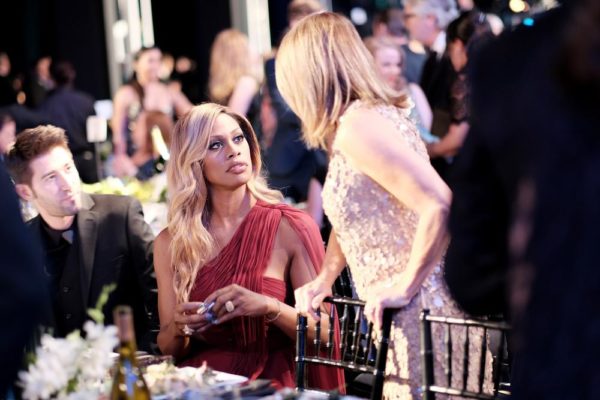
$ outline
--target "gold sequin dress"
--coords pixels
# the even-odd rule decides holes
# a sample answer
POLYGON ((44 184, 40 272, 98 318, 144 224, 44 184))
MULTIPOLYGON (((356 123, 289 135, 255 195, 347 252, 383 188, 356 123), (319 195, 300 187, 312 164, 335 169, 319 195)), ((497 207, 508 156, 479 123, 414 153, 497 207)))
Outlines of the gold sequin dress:
MULTIPOLYGON (((382 286, 391 285, 397 282, 408 261, 419 216, 407 207, 372 179, 355 168, 347 157, 333 146, 328 173, 322 194, 324 208, 334 228, 341 247, 350 268, 358 298, 368 301, 382 286)), ((395 315, 390 348, 386 369, 386 382, 384 388, 384 397, 398 399, 421 399, 421 373, 419 312, 425 307, 431 309, 431 315, 464 316, 450 296, 443 278, 443 264, 439 264, 424 282, 419 293, 400 311, 395 315)), ((409 147, 424 158, 428 158, 426 149, 415 126, 402 111, 392 106, 379 105, 373 107, 377 112, 394 123, 400 137, 404 139, 409 147)), ((434 327, 433 335, 436 370, 434 375, 437 382, 446 383, 443 367, 444 363, 441 350, 444 343, 444 331, 434 327)), ((462 377, 462 352, 464 332, 457 328, 452 333, 454 376, 462 377)), ((469 331, 471 352, 479 352, 482 337, 482 333, 469 331)), ((476 364, 470 368, 469 388, 476 389, 477 381, 476 364)), ((354 101, 349 108, 369 107, 359 101, 354 101)), ((486 377, 485 387, 489 393, 490 378, 486 377)))

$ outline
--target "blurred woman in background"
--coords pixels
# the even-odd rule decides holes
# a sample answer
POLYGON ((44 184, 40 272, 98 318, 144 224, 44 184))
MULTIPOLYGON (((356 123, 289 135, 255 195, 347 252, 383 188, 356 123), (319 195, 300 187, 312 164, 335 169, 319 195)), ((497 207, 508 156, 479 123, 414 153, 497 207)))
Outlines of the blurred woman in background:
POLYGON ((158 47, 141 48, 134 57, 134 74, 130 81, 118 89, 113 100, 113 115, 111 123, 114 156, 112 167, 114 173, 118 176, 135 176, 141 164, 136 164, 131 158, 138 150, 133 139, 136 122, 143 112, 160 112, 172 119, 176 115, 182 115, 193 106, 181 92, 171 89, 159 80, 162 54, 158 47))
POLYGON ((258 95, 262 77, 262 64, 258 55, 252 51, 246 35, 235 29, 227 29, 217 35, 211 49, 209 76, 209 95, 211 100, 219 104, 228 106, 232 111, 245 116, 252 122, 259 116, 260 102, 258 95))
POLYGON ((462 146, 469 129, 469 89, 466 70, 469 60, 481 45, 494 36, 485 14, 474 10, 463 13, 448 25, 446 32, 448 54, 453 67, 457 74, 454 82, 451 87, 451 95, 450 114, 451 122, 447 133, 438 143, 430 143, 427 149, 431 158, 438 157, 451 157, 457 154, 462 146))
POLYGON ((401 47, 388 38, 384 37, 377 38, 373 37, 369 37, 364 40, 365 45, 374 58, 375 64, 380 75, 393 89, 406 92, 413 104, 410 111, 410 116, 415 122, 423 139, 427 142, 438 140, 429 131, 432 119, 432 111, 422 90, 418 84, 409 82, 404 77, 405 54, 401 47))

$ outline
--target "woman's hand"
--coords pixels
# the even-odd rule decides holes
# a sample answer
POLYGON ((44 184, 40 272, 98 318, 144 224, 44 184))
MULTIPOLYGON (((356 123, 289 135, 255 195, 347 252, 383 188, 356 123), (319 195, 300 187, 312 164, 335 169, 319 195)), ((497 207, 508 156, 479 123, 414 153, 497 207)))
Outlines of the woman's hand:
MULTIPOLYGON (((250 290, 235 284, 231 284, 212 293, 205 299, 204 304, 209 304, 215 302, 210 312, 216 317, 215 323, 220 324, 235 318, 243 316, 248 316, 255 317, 277 312, 278 306, 276 300, 250 290)), ((205 331, 208 327, 207 325, 199 330, 199 332, 205 331)))
POLYGON ((402 281, 399 284, 376 291, 376 294, 366 302, 364 313, 368 320, 374 323, 374 326, 379 327, 382 325, 383 319, 383 312, 385 308, 400 308, 409 304, 413 297, 417 294, 418 290, 411 289, 411 284, 402 281))
POLYGON ((195 336, 194 334, 211 323, 206 319, 204 314, 198 314, 198 311, 201 307, 203 303, 199 302, 188 302, 186 303, 181 303, 176 306, 173 316, 172 324, 174 329, 175 336, 195 336))
POLYGON ((115 154, 113 160, 113 166, 112 164, 113 171, 117 176, 122 177, 135 176, 138 170, 138 169, 133 162, 130 157, 125 154, 115 154))
POLYGON ((331 285, 318 276, 316 279, 300 287, 295 290, 296 308, 300 314, 307 315, 318 321, 320 319, 316 311, 319 309, 325 297, 332 295, 331 285))

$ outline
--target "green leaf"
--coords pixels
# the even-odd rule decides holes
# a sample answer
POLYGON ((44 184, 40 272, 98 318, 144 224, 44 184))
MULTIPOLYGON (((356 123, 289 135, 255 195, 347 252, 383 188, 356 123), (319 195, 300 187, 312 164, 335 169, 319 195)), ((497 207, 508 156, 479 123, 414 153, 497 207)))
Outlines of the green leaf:
POLYGON ((35 353, 36 352, 27 352, 25 356, 25 361, 26 365, 36 364, 34 363, 37 361, 37 357, 35 353))
POLYGON ((104 314, 102 310, 106 304, 110 295, 116 288, 116 284, 115 283, 104 286, 100 295, 98 298, 96 305, 93 309, 88 309, 87 313, 96 323, 100 324, 104 324, 104 314))
POLYGON ((76 376, 70 379, 67 384, 66 391, 68 393, 72 393, 76 391, 78 383, 77 374, 76 376))
POLYGON ((88 315, 98 324, 103 324, 104 320, 104 313, 101 311, 97 309, 89 309, 88 311, 88 315))

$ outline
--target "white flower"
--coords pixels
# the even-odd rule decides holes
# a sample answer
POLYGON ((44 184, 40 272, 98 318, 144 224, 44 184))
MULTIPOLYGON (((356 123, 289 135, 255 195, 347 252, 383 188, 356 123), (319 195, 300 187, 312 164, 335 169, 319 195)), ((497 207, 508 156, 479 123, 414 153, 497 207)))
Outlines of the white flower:
POLYGON ((86 338, 88 345, 86 349, 80 355, 78 361, 78 366, 84 381, 98 381, 104 379, 113 362, 111 353, 118 343, 116 327, 112 326, 105 327, 102 325, 96 324, 91 321, 87 321, 84 326, 87 335, 86 338))
POLYGON ((73 400, 97 398, 99 394, 105 391, 105 381, 109 370, 113 363, 111 352, 118 343, 116 327, 112 326, 106 327, 89 321, 83 326, 87 336, 84 340, 76 330, 65 338, 54 338, 45 334, 41 339, 41 344, 36 350, 36 361, 29 366, 28 370, 19 372, 19 385, 23 387, 23 398, 27 400, 37 400, 48 399, 52 397, 73 400), (75 383, 74 388, 68 385, 75 383))

